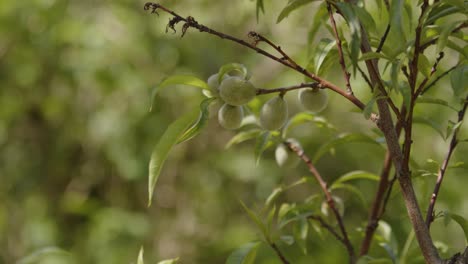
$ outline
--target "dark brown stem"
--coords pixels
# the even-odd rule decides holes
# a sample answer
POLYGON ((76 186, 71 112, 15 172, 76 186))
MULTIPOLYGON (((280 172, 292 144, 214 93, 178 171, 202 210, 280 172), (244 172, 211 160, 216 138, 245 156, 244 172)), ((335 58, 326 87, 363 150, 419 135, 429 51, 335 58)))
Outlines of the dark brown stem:
POLYGON ((261 88, 257 89, 256 95, 260 95, 274 93, 281 93, 283 94, 290 91, 299 89, 307 87, 314 88, 315 88, 319 87, 319 83, 302 83, 300 84, 292 86, 269 89, 265 89, 261 88))
POLYGON ((201 24, 200 24, 191 17, 185 18, 182 17, 173 11, 159 4, 149 2, 145 4, 145 10, 152 10, 153 14, 159 9, 172 15, 175 19, 170 21, 169 28, 174 29, 174 25, 179 22, 183 22, 185 23, 182 29, 183 34, 189 28, 196 28, 201 32, 205 32, 237 43, 253 50, 260 54, 278 62, 279 63, 296 71, 320 83, 321 87, 329 89, 339 94, 351 102, 361 110, 365 109, 365 104, 353 95, 348 93, 334 84, 310 72, 296 63, 291 63, 290 60, 279 58, 264 50, 259 48, 255 45, 238 38, 219 32, 201 24))
POLYGON ((352 88, 351 87, 350 80, 351 74, 347 71, 345 63, 344 56, 342 48, 342 42, 339 36, 337 29, 335 20, 333 16, 333 13, 331 5, 328 1, 327 4, 327 9, 329 14, 330 20, 334 34, 334 35, 337 45, 339 57, 339 62, 341 66, 344 76, 348 94, 353 94, 352 88))
POLYGON ((391 26, 389 25, 391 24, 388 24, 383 36, 382 37, 379 43, 378 47, 376 51, 378 54, 382 49, 384 44, 390 31, 391 26))
POLYGON ((272 47, 282 55, 282 60, 285 61, 289 62, 292 66, 297 67, 298 65, 294 60, 281 49, 281 47, 275 44, 271 41, 262 35, 256 32, 252 31, 248 33, 248 36, 254 38, 255 43, 261 42, 265 42, 266 43, 270 46, 272 47))
POLYGON ((317 169, 315 167, 310 159, 299 146, 291 142, 285 142, 289 149, 295 152, 304 162, 307 166, 309 170, 315 178, 319 184, 326 198, 326 202, 333 213, 336 219, 344 240, 344 244, 348 252, 350 258, 350 262, 354 263, 355 259, 355 254, 354 249, 350 241, 341 216, 336 208, 335 203, 329 190, 328 189, 327 184, 321 176, 317 169))
POLYGON ((373 90, 373 86, 369 78, 359 65, 358 64, 357 68, 361 75, 365 81, 369 86, 372 92, 373 90))
MULTIPOLYGON (((436 182, 433 193, 432 193, 426 216, 426 224, 429 229, 434 219, 434 209, 435 205, 442 182, 452 154, 458 143, 457 135, 460 128, 456 128, 453 134, 449 147, 449 149, 442 165, 439 170, 436 182)), ((465 102, 462 108, 458 113, 458 122, 463 121, 468 104, 468 95, 465 99, 465 102)))
POLYGON ((285 257, 279 249, 278 246, 274 243, 270 243, 270 245, 277 255, 279 259, 280 259, 283 264, 288 264, 290 263, 285 257))

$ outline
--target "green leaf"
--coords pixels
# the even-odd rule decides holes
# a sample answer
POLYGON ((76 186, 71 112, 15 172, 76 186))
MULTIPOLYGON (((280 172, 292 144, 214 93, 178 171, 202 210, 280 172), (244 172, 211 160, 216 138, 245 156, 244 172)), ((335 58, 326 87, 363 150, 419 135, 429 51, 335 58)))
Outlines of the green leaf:
POLYGON ((445 138, 444 134, 439 126, 439 124, 432 120, 427 118, 421 117, 414 117, 413 119, 413 123, 418 124, 420 124, 428 126, 432 128, 445 140, 445 138))
POLYGON ((256 18, 258 23, 259 18, 259 14, 261 13, 264 14, 264 4, 263 0, 257 0, 256 3, 256 18))
POLYGON ((334 127, 325 119, 323 117, 317 116, 315 114, 307 112, 301 112, 291 117, 285 125, 282 130, 282 137, 285 139, 290 130, 298 126, 306 123, 311 122, 315 123, 318 128, 326 127, 330 129, 334 129, 334 127))
POLYGON ((458 110, 450 105, 447 101, 437 98, 421 97, 419 98, 418 98, 416 102, 418 103, 427 104, 435 104, 447 107, 453 110, 458 112, 458 110))
POLYGON ((163 165, 167 157, 169 152, 172 148, 178 141, 180 137, 194 122, 197 117, 197 111, 191 111, 178 119, 172 123, 164 133, 154 148, 152 152, 150 161, 149 166, 149 177, 148 192, 149 196, 148 205, 150 207, 152 200, 154 188, 158 179, 163 165))
POLYGON ((169 259, 158 262, 158 264, 175 264, 179 263, 179 258, 172 258, 174 259, 169 259))
POLYGON ((364 195, 363 195, 361 190, 353 186, 353 185, 341 183, 335 183, 329 188, 332 190, 343 189, 351 192, 357 196, 362 204, 365 209, 366 207, 366 201, 364 195))
MULTIPOLYGON (((308 36, 308 43, 310 44, 313 42, 318 31, 323 25, 326 25, 326 22, 329 16, 328 13, 326 6, 326 2, 324 1, 318 6, 317 11, 313 18, 313 22, 311 28, 309 29, 308 36)), ((310 54, 310 51, 315 51, 315 45, 308 45, 308 54, 310 54)))
POLYGON ((137 264, 144 264, 144 259, 143 257, 144 251, 143 247, 141 247, 138 255, 137 264))
POLYGON ((392 85, 391 88, 397 91, 400 91, 399 86, 399 76, 401 69, 402 65, 402 61, 400 60, 394 60, 396 61, 392 61, 391 66, 392 64, 391 71, 391 81, 392 85))
POLYGON ((251 220, 255 223, 262 233, 264 237, 268 240, 269 237, 266 226, 264 224, 255 213, 251 210, 241 201, 240 202, 243 208, 247 213, 251 220))
POLYGON ((185 85, 192 86, 203 89, 209 90, 208 86, 206 82, 196 77, 187 75, 174 75, 164 79, 162 82, 153 89, 151 99, 151 105, 149 111, 152 111, 154 101, 158 93, 163 89, 170 86, 177 85, 185 85))
POLYGON ((343 183, 348 181, 360 179, 364 179, 376 181, 379 181, 380 177, 374 174, 369 172, 363 171, 357 170, 359 171, 354 171, 347 173, 335 180, 332 186, 332 188, 334 184, 343 183))
POLYGON ((261 245, 261 242, 251 242, 242 246, 231 253, 226 261, 226 264, 253 264, 255 260, 257 251, 259 246, 261 245))
POLYGON ((445 140, 446 139, 448 139, 452 134, 456 134, 456 133, 463 122, 461 121, 455 123, 449 120, 449 123, 447 127, 446 134, 445 140))
POLYGON ((466 65, 460 65, 450 73, 451 85, 453 91, 456 97, 462 95, 462 93, 468 89, 467 82, 468 84, 468 65, 464 64, 466 65))
POLYGON ((404 12, 403 7, 404 9, 404 0, 393 0, 395 1, 391 1, 390 10, 390 20, 391 30, 395 32, 398 37, 399 35, 401 42, 400 40, 401 45, 404 43, 406 43, 406 39, 403 28, 403 16, 402 16, 404 12))
POLYGON ((41 262, 47 259, 47 257, 56 256, 62 256, 66 257, 70 256, 70 253, 60 248, 56 247, 46 247, 35 251, 29 255, 17 261, 16 264, 32 264, 41 262))
POLYGON ((436 52, 438 53, 442 51, 445 47, 447 44, 448 38, 454 29, 462 23, 464 22, 462 21, 454 21, 454 22, 442 24, 442 30, 437 41, 437 47, 436 52))
POLYGON ((374 106, 377 99, 378 98, 374 97, 365 105, 364 111, 363 109, 363 114, 366 120, 368 120, 370 118, 373 111, 374 106))
POLYGON ((376 145, 381 146, 377 141, 368 136, 364 134, 359 133, 355 133, 347 134, 349 133, 345 133, 339 135, 335 138, 322 145, 317 151, 313 157, 312 160, 313 163, 316 163, 324 154, 328 152, 332 149, 340 145, 342 145, 348 143, 368 143, 376 145))
POLYGON ((264 132, 258 135, 256 141, 255 147, 254 150, 254 154, 256 162, 257 166, 263 153, 271 144, 269 144, 271 136, 271 133, 268 131, 264 131, 264 132))
POLYGON ((376 30, 376 24, 373 18, 370 14, 365 8, 358 5, 353 5, 352 7, 354 11, 362 25, 367 31, 369 33, 375 32, 376 30))
POLYGON ((332 48, 336 46, 336 42, 337 41, 326 38, 322 38, 317 45, 315 54, 313 60, 314 58, 314 72, 317 73, 319 72, 322 65, 322 64, 332 48))
POLYGON ((257 137, 262 131, 263 130, 257 129, 251 129, 253 130, 243 131, 242 131, 238 133, 230 139, 230 140, 226 145, 225 147, 226 149, 232 147, 232 146, 243 142, 257 137))
POLYGON ((351 40, 348 46, 349 50, 349 54, 353 67, 353 74, 356 75, 356 70, 360 51, 361 39, 361 25, 357 16, 354 9, 352 4, 345 2, 339 2, 335 4, 341 12, 345 19, 350 29, 351 36, 351 40))
POLYGON ((273 190, 273 191, 268 197, 265 202, 265 208, 267 208, 271 206, 271 205, 276 199, 279 195, 283 193, 283 189, 282 187, 278 187, 273 190))
POLYGON ((230 64, 223 65, 220 69, 218 73, 218 82, 221 83, 225 74, 228 74, 234 72, 240 73, 242 78, 247 79, 249 79, 249 74, 247 69, 243 64, 237 63, 228 63, 230 64))
POLYGON ((201 131, 206 125, 209 118, 209 105, 217 98, 208 98, 204 100, 203 100, 201 104, 200 105, 200 113, 198 118, 196 122, 179 137, 176 144, 178 144, 189 140, 193 138, 201 132, 201 131))
POLYGON ((428 58, 423 54, 421 54, 419 55, 418 64, 418 69, 426 78, 430 76, 431 72, 432 66, 429 62, 428 58))
POLYGON ((448 213, 451 219, 452 219, 462 228, 465 235, 465 240, 468 241, 468 222, 463 216, 456 214, 452 213, 448 213))
POLYGON ((440 5, 437 7, 432 9, 428 16, 427 20, 425 21, 425 25, 430 25, 440 18, 450 15, 463 10, 456 6, 446 5, 440 5))
POLYGON ((362 55, 359 59, 359 61, 362 61, 374 59, 383 59, 390 60, 387 56, 382 53, 372 52, 368 52, 363 54, 362 55))
POLYGON ((278 23, 282 21, 285 18, 293 11, 304 5, 317 0, 290 0, 286 6, 281 12, 277 19, 276 23, 278 23))

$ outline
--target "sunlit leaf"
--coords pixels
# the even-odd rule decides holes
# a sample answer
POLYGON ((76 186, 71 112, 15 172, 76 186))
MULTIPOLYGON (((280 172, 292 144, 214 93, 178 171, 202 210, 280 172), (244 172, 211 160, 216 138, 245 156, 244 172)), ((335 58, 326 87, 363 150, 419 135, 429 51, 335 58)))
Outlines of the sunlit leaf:
POLYGON ((270 206, 283 191, 283 188, 281 187, 277 187, 279 188, 275 188, 271 194, 268 197, 265 202, 265 208, 271 207, 270 206))
MULTIPOLYGON (((395 32, 396 32, 397 37, 398 35, 400 40, 399 44, 402 45, 406 43, 406 39, 403 28, 403 17, 404 0, 395 0, 390 2, 390 20, 391 30, 395 32)), ((394 48, 398 49, 401 47, 396 47, 394 48)))
POLYGON ((148 193, 149 197, 148 202, 148 206, 150 206, 152 201, 153 193, 155 186, 160 174, 163 165, 167 157, 169 152, 172 148, 177 142, 180 137, 195 121, 197 117, 198 113, 197 111, 192 111, 179 118, 170 125, 159 140, 152 152, 150 161, 149 166, 149 176, 148 193))
POLYGON ((353 171, 348 173, 347 173, 340 177, 336 180, 334 182, 332 185, 336 183, 342 183, 353 180, 363 179, 375 181, 379 181, 380 177, 372 173, 364 171, 353 171))
POLYGON ((431 72, 432 66, 429 62, 428 58, 423 54, 421 54, 419 55, 418 64, 418 68, 419 72, 421 72, 425 77, 429 77, 431 72))
POLYGON ((144 260, 143 255, 144 255, 144 251, 143 247, 141 247, 138 255, 137 264, 144 264, 144 260))
POLYGON ((376 145, 380 146, 380 145, 377 141, 370 137, 364 134, 357 133, 349 134, 345 133, 339 135, 335 138, 322 145, 316 152, 312 159, 312 162, 315 163, 326 153, 330 151, 331 149, 343 144, 350 143, 367 143, 376 145))
POLYGON ((326 57, 329 53, 332 48, 336 46, 336 42, 337 41, 326 38, 322 38, 319 42, 316 47, 316 49, 314 57, 314 63, 315 67, 314 68, 316 73, 318 73, 326 57))
POLYGON ((442 26, 442 30, 439 35, 439 37, 437 41, 437 47, 436 51, 439 52, 440 52, 444 49, 447 44, 448 39, 452 31, 463 22, 457 21, 453 21, 455 22, 445 23, 442 26))
POLYGON ((256 138, 262 131, 263 130, 257 129, 251 129, 253 130, 243 131, 242 131, 238 133, 230 139, 228 143, 226 144, 225 148, 229 148, 233 146, 234 145, 241 143, 248 140, 256 138))
POLYGON ((358 197, 364 208, 366 205, 366 201, 364 196, 360 190, 352 185, 348 184, 340 183, 335 183, 329 188, 332 190, 343 189, 349 191, 358 197))
POLYGON ((158 85, 153 89, 151 99, 151 105, 149 111, 152 111, 154 101, 158 93, 163 89, 170 86, 177 85, 186 85, 209 90, 208 86, 206 82, 196 77, 187 75, 175 75, 168 77, 165 79, 158 85))
POLYGON ((176 144, 178 144, 189 140, 193 138, 201 132, 201 131, 206 125, 209 118, 209 105, 216 99, 214 98, 208 98, 204 100, 203 100, 201 104, 200 105, 200 113, 198 118, 196 122, 179 137, 176 144))
POLYGON ((276 23, 278 23, 282 21, 285 18, 293 11, 304 5, 317 0, 290 0, 286 6, 281 12, 277 19, 276 23))
POLYGON ((346 2, 337 2, 336 5, 347 22, 350 29, 351 36, 351 40, 349 42, 348 46, 349 50, 349 54, 353 67, 353 75, 356 75, 356 70, 360 51, 361 41, 361 25, 353 7, 353 4, 346 2))
POLYGON ((240 247, 230 254, 226 261, 226 264, 253 264, 255 260, 257 251, 259 246, 261 245, 261 242, 250 242, 240 247))
POLYGON ((333 125, 329 123, 326 119, 320 116, 317 116, 313 113, 307 112, 299 112, 288 120, 288 121, 285 125, 282 130, 282 137, 285 138, 289 132, 290 131, 294 128, 298 126, 309 122, 313 122, 316 126, 322 128, 322 127, 326 127, 330 129, 334 129, 333 125))

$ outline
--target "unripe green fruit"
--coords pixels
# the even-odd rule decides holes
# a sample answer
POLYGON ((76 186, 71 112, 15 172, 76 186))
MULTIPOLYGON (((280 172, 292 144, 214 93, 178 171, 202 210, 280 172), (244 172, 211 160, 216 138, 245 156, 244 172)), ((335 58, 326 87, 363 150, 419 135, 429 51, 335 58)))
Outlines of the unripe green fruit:
POLYGON ((227 129, 233 130, 239 128, 241 125, 244 114, 243 111, 242 106, 233 106, 228 104, 224 104, 220 109, 218 113, 218 120, 221 126, 227 129))
MULTIPOLYGON (((220 82, 218 81, 219 77, 219 74, 217 73, 212 75, 207 79, 207 84, 213 96, 218 97, 219 97, 219 90, 220 82)), ((223 80, 228 77, 230 76, 226 74, 223 76, 223 80)))
MULTIPOLYGON (((297 166, 300 160, 296 153, 291 150, 283 143, 282 143, 277 146, 277 147, 275 151, 275 158, 277 163, 280 167, 289 168, 293 168, 297 166)), ((297 146, 300 147, 299 143, 293 139, 289 139, 289 140, 294 141, 297 146)))
POLYGON ((305 110, 315 112, 319 112, 323 110, 326 106, 328 101, 328 96, 327 92, 323 89, 314 89, 306 88, 308 89, 304 89, 300 90, 299 95, 299 100, 302 106, 305 110))
POLYGON ((238 106, 242 105, 247 103, 255 97, 256 93, 256 88, 248 81, 236 76, 232 76, 223 80, 219 86, 220 96, 225 102, 231 105, 238 106))
POLYGON ((288 116, 288 106, 286 101, 282 97, 278 96, 273 98, 272 98, 265 103, 262 107, 260 113, 260 125, 264 128, 268 130, 275 130, 279 129, 286 123, 288 116))

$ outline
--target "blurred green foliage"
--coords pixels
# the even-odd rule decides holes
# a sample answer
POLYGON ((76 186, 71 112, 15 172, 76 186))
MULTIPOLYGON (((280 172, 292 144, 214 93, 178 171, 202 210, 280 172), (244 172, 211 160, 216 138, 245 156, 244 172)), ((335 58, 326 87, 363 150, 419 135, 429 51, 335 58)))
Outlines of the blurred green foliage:
MULTIPOLYGON (((200 90, 183 87, 173 87, 162 92, 155 101, 154 110, 149 114, 151 88, 168 75, 184 73, 206 78, 227 62, 242 62, 252 69, 252 81, 261 87, 274 87, 299 83, 302 78, 236 45, 190 30, 182 40, 179 34, 164 33, 168 16, 163 14, 159 18, 143 11, 144 2, 128 0, 98 1, 37 0, 25 1, 3 0, 0 4, 0 263, 135 263, 140 246, 144 245, 146 262, 154 263, 158 260, 180 256, 182 263, 223 263, 234 248, 260 238, 239 203, 240 199, 251 208, 258 209, 276 186, 293 182, 308 173, 305 167, 290 171, 276 168, 271 149, 256 167, 251 144, 246 143, 225 150, 224 146, 233 134, 220 128, 215 119, 211 120, 204 132, 194 140, 177 146, 166 163, 156 188, 153 206, 147 209, 147 176, 149 156, 155 143, 172 120, 198 104, 202 97, 200 90)), ((185 15, 193 15, 202 23, 233 35, 242 36, 251 29, 263 32, 295 54, 299 61, 304 61, 309 23, 303 23, 310 14, 299 11, 277 26, 274 20, 284 4, 277 0, 269 4, 265 15, 256 23, 255 4, 249 1, 217 1, 202 0, 170 2, 171 8, 185 15)), ((330 182, 351 170, 367 170, 378 174, 384 153, 381 148, 369 145, 350 144, 337 148, 334 155, 327 154, 316 165, 330 182)), ((437 210, 449 210, 467 217, 468 199, 460 186, 467 186, 466 169, 450 169, 442 190, 437 210)), ((331 103, 323 115, 341 132, 369 132, 372 126, 363 120, 362 115, 351 112, 353 106, 331 94, 331 103)), ((425 164, 428 157, 440 162, 448 146, 434 131, 424 127, 416 127, 414 155, 421 168, 434 171, 432 164, 425 164)), ((317 263, 342 263, 346 259, 341 246, 329 235, 312 237, 308 247, 317 263)), ((410 230, 405 210, 397 189, 390 201, 386 221, 390 223, 401 249, 410 230)), ((306 152, 312 154, 333 134, 325 128, 305 124, 292 133, 302 141, 306 152)), ((433 227, 434 239, 449 246, 448 255, 461 250, 465 243, 459 227, 452 223, 445 227, 439 220, 433 227)), ((368 211, 350 193, 337 191, 346 203, 346 220, 349 227, 363 226, 368 211)), ((425 106, 417 111, 445 126, 448 119, 455 120, 455 114, 435 106, 425 106)), ((280 198, 285 201, 300 201, 319 190, 315 185, 296 188, 280 198)), ((415 180, 422 205, 426 205, 435 177, 421 177, 415 180)), ((375 182, 359 182, 368 206, 374 194, 375 182)), ((257 256, 265 263, 278 263, 271 255, 270 248, 261 246, 257 256)), ((468 149, 463 143, 456 151, 453 163, 466 160, 468 149)), ((370 94, 364 83, 354 82, 358 96, 370 98, 370 94)), ((443 95, 450 91, 444 79, 433 94, 443 95)), ((302 258, 296 263, 310 263, 311 258, 302 258)), ((328 76, 341 74, 337 66, 328 76)), ((359 231, 353 231, 353 239, 359 240, 359 231)), ((296 93, 285 96, 292 102, 296 93)), ((292 110, 298 112, 298 106, 291 103, 292 110)), ((464 125, 461 133, 468 134, 464 125)))

